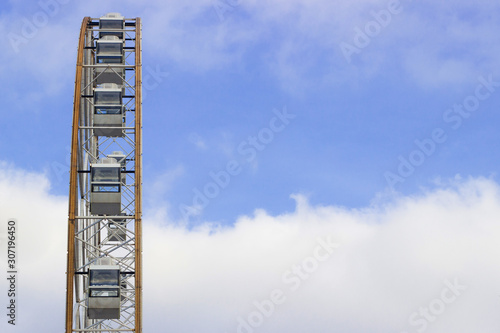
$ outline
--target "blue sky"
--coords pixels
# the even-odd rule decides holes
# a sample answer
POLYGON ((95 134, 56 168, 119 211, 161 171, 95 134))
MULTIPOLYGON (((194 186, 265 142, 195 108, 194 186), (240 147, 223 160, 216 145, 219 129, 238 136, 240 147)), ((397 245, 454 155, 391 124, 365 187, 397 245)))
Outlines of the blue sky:
MULTIPOLYGON (((405 1, 358 1, 347 3, 316 1, 275 1, 263 4, 253 1, 224 2, 220 0, 183 3, 151 1, 144 5, 121 2, 117 9, 127 16, 142 16, 144 24, 144 78, 147 85, 144 103, 144 159, 145 203, 162 202, 173 220, 187 220, 180 207, 192 206, 197 188, 204 194, 204 187, 213 180, 208 174, 224 169, 228 161, 242 159, 237 146, 269 125, 274 110, 287 110, 296 117, 249 162, 245 160, 241 170, 204 208, 189 216, 189 223, 211 220, 231 224, 235 218, 261 208, 277 213, 293 209, 289 194, 307 193, 312 203, 333 204, 349 207, 366 207, 374 197, 391 189, 404 194, 417 193, 422 186, 431 188, 438 177, 446 179, 457 175, 495 177, 498 163, 493 144, 498 138, 495 109, 500 100, 495 91, 455 131, 443 118, 445 111, 474 93, 480 76, 500 81, 497 68, 494 12, 499 8, 487 0, 478 4, 456 1, 447 5, 405 1), (447 136, 412 174, 395 184, 387 180, 387 172, 397 173, 401 156, 407 159, 417 147, 414 141, 430 138, 435 128, 442 128, 447 136)), ((2 5, 2 28, 10 46, 3 55, 4 101, 2 133, 9 138, 0 145, 2 159, 29 170, 42 170, 48 174, 54 194, 67 194, 67 168, 76 44, 81 18, 85 15, 98 16, 117 7, 113 1, 85 6, 71 1, 53 1, 11 1, 2 5)))
MULTIPOLYGON (((22 179, 19 191, 27 191, 27 185, 38 184, 32 197, 56 206, 64 221, 69 174, 69 154, 76 55, 80 25, 84 16, 98 17, 112 11, 130 17, 143 18, 143 57, 144 213, 150 236, 150 251, 174 253, 206 249, 194 243, 200 240, 214 257, 224 255, 221 245, 253 244, 256 252, 243 249, 236 251, 248 263, 241 276, 231 270, 222 272, 259 281, 268 267, 274 267, 278 277, 291 264, 309 255, 319 238, 337 232, 346 251, 331 269, 342 267, 346 278, 364 274, 357 264, 342 266, 348 261, 365 262, 380 236, 387 242, 378 259, 385 268, 366 268, 385 284, 392 275, 395 247, 412 259, 401 267, 405 277, 416 271, 425 270, 426 287, 416 288, 421 294, 391 303, 398 316, 373 321, 370 315, 380 295, 373 295, 361 314, 352 307, 342 310, 347 321, 329 319, 323 310, 314 311, 300 323, 318 319, 315 332, 330 332, 331 326, 346 332, 404 331, 408 315, 438 295, 445 279, 467 280, 472 290, 491 269, 486 266, 476 267, 468 260, 447 252, 434 256, 422 243, 436 249, 456 231, 477 235, 477 242, 494 242, 479 231, 489 230, 492 236, 499 233, 494 217, 500 204, 498 199, 500 78, 499 2, 484 0, 474 2, 455 0, 446 2, 369 0, 337 1, 315 0, 257 0, 133 1, 11 0, 0 3, 0 31, 3 38, 0 66, 2 97, 0 132, 1 183, 5 191, 16 188, 14 176, 22 179), (292 256, 276 251, 266 263, 257 264, 273 243, 287 249, 302 248, 292 256), (400 211, 418 215, 437 236, 431 241, 419 232, 418 223, 400 211), (472 208, 457 226, 448 223, 462 205, 472 208), (276 231, 283 232, 283 238, 275 236, 261 240, 260 235, 276 231), (405 247, 405 239, 417 232, 415 242, 405 247), (162 244, 161 234, 175 245, 162 244), (480 224, 472 216, 487 216, 480 224), (297 231, 307 235, 303 245, 297 231)), ((246 306, 284 282, 268 283, 254 286, 260 293, 237 293, 241 306, 228 321, 212 327, 230 332, 239 313, 250 313, 246 306)), ((327 273, 298 298, 305 304, 329 304, 322 295, 327 273)), ((428 330, 454 331, 455 327, 479 328, 472 322, 444 321, 428 330)), ((454 319, 471 312, 482 297, 472 293, 463 311, 456 312, 454 319)), ((171 278, 172 286, 191 274, 205 271, 172 265, 182 273, 171 278)), ((261 332, 293 331, 277 319, 261 332)), ((193 303, 178 294, 182 315, 188 317, 193 303)), ((450 249, 473 251, 458 237, 450 239, 450 249)), ((164 324, 173 329, 200 329, 181 321, 164 324)), ((484 247, 475 255, 496 257, 500 249, 484 247)), ((300 313, 298 305, 289 304, 278 317, 300 313)), ((203 267, 203 258, 186 253, 186 262, 203 267)), ((214 273, 198 284, 204 286, 225 278, 214 273)), ((489 323, 486 309, 472 318, 489 323)), ((361 289, 370 294, 370 281, 363 281, 361 289)), ((10 216, 22 216, 21 210, 9 209, 10 216)), ((222 291, 217 299, 223 305, 228 300, 222 291)), ((199 321, 209 317, 215 313, 202 312, 199 321)), ((391 295, 401 291, 388 285, 391 295)), ((232 261, 221 259, 220 268, 232 261)), ((164 300, 164 308, 176 307, 164 300)))

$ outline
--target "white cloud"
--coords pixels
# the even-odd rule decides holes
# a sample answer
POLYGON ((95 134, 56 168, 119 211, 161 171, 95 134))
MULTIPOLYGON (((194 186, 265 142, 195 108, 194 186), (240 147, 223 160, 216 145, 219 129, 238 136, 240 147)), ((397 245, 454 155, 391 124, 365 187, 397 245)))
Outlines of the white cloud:
POLYGON ((264 39, 268 36, 275 36, 266 52, 269 69, 279 78, 284 89, 298 93, 305 87, 316 88, 324 79, 327 84, 343 84, 347 82, 366 81, 382 73, 409 77, 421 87, 433 89, 445 87, 457 87, 475 80, 477 76, 487 73, 497 74, 498 63, 494 33, 499 28, 490 13, 498 8, 498 4, 490 1, 483 1, 474 4, 459 0, 445 3, 424 3, 404 0, 398 1, 308 1, 303 0, 287 1, 275 1, 266 2, 252 1, 247 7, 255 21, 259 22, 257 29, 273 33, 260 35, 264 39), (397 13, 390 14, 386 26, 379 25, 380 30, 371 35, 366 33, 371 23, 377 25, 377 16, 387 15, 389 8, 397 8, 397 13), (347 62, 340 47, 342 42, 355 46, 359 50, 350 57, 351 63, 347 62), (355 43, 359 30, 364 31, 366 44, 361 46, 355 43), (390 4, 399 3, 397 7, 390 4))
POLYGON ((74 78, 75 54, 80 23, 84 16, 99 16, 120 7, 125 15, 141 16, 143 20, 144 52, 151 56, 144 61, 168 62, 186 70, 197 72, 232 67, 245 68, 246 59, 259 59, 285 90, 294 93, 316 88, 320 84, 336 84, 369 79, 383 71, 392 72, 399 76, 402 71, 423 87, 432 88, 462 85, 487 72, 495 74, 498 64, 495 40, 498 23, 489 15, 500 6, 490 0, 472 4, 459 0, 444 5, 440 3, 422 3, 400 0, 400 13, 391 15, 390 23, 371 38, 368 46, 361 48, 359 54, 352 55, 353 63, 348 65, 339 45, 343 42, 353 44, 357 28, 364 29, 369 22, 374 21, 374 12, 387 11, 392 1, 386 0, 331 1, 319 0, 226 1, 220 0, 198 0, 194 1, 149 1, 147 6, 130 1, 118 1, 84 3, 70 2, 50 12, 33 1, 30 7, 20 3, 13 4, 12 9, 0 17, 0 31, 5 37, 6 47, 1 56, 0 74, 8 79, 4 89, 10 89, 9 96, 27 108, 33 108, 47 94, 51 95, 72 86, 74 78), (40 13, 48 13, 49 18, 27 42, 19 45, 20 52, 16 53, 10 45, 9 32, 20 34, 27 21, 34 23, 33 16, 40 13), (214 8, 220 1, 231 5, 221 21, 214 8), (28 81, 38 88, 19 94, 18 79, 25 86, 28 81))
MULTIPOLYGON (((62 326, 56 319, 64 320, 66 254, 67 234, 66 234, 68 198, 49 195, 50 184, 45 176, 16 169, 10 165, 0 161, 0 265, 6 277, 7 265, 6 259, 7 255, 6 230, 8 219, 17 218, 17 235, 16 243, 17 247, 18 289, 18 320, 15 327, 7 324, 6 310, 0 325, 1 332, 13 332, 18 330, 22 332, 32 332, 39 331, 43 328, 46 332, 55 331, 60 331, 62 326)), ((1 294, 0 301, 4 310, 8 303, 6 279, 2 277, 0 285, 1 294)))
MULTIPOLYGON (((170 331, 237 332, 238 320, 259 322, 256 301, 270 316, 262 316, 262 323, 255 332, 395 332, 416 332, 424 326, 420 308, 431 308, 432 321, 426 322, 426 332, 496 332, 500 327, 497 318, 500 288, 498 284, 500 248, 498 241, 500 234, 500 186, 491 179, 456 180, 447 186, 411 197, 394 197, 391 201, 364 209, 350 210, 333 206, 312 206, 302 195, 293 196, 297 203, 295 211, 272 216, 261 210, 256 210, 253 216, 239 218, 232 227, 207 223, 191 230, 157 217, 144 221, 144 323, 145 331, 170 331), (327 243, 329 238, 340 245, 329 253, 318 247, 320 242, 327 243), (455 298, 446 288, 451 284, 464 285, 455 298), (277 290, 281 291, 279 304, 269 307, 270 301, 277 290), (303 266, 302 273, 292 271, 295 265, 303 266), (418 321, 412 326, 408 321, 410 317, 418 321)), ((67 199, 50 195, 46 176, 19 170, 2 162, 0 166, 0 217, 4 234, 7 218, 16 217, 19 225, 19 320, 15 332, 48 332, 60 330, 64 320, 64 308, 67 199)), ((3 331, 13 332, 4 319, 0 325, 3 331)), ((0 246, 5 253, 5 233, 0 246)), ((6 283, 3 279, 0 288, 5 291, 6 283)), ((5 294, 0 301, 6 302, 5 294)))
POLYGON ((205 150, 207 149, 207 145, 205 141, 199 134, 195 133, 191 133, 188 138, 188 141, 197 147, 198 149, 205 150))

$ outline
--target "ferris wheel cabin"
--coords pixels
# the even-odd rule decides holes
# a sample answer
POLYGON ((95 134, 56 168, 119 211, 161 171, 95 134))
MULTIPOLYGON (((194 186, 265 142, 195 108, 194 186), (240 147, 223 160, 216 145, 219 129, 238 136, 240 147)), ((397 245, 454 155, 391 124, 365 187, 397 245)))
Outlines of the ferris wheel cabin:
POLYGON ((121 164, 117 163, 115 159, 109 158, 99 160, 91 165, 91 184, 90 207, 91 214, 98 215, 119 215, 121 212, 121 164))
POLYGON ((120 285, 120 269, 118 265, 112 265, 110 260, 103 261, 103 263, 94 265, 90 265, 88 273, 89 281, 88 292, 87 315, 89 319, 119 319, 120 317, 121 294, 120 285))
POLYGON ((123 32, 125 28, 125 18, 121 14, 117 13, 109 13, 99 19, 99 38, 106 36, 116 36, 122 40, 124 36, 123 32))
POLYGON ((94 90, 94 117, 95 135, 100 136, 120 137, 124 135, 122 127, 124 123, 123 91, 122 86, 114 83, 104 83, 97 86, 94 90))
POLYGON ((125 76, 125 67, 116 65, 124 65, 124 41, 116 36, 114 35, 106 35, 96 41, 96 63, 102 65, 109 65, 105 67, 96 67, 96 84, 107 83, 123 84, 125 76))

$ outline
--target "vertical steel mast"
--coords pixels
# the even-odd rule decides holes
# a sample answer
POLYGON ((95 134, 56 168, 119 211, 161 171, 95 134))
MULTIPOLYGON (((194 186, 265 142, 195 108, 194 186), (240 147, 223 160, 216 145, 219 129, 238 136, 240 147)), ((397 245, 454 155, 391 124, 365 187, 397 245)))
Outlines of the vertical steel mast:
POLYGON ((142 332, 142 202, 141 198, 142 178, 142 94, 141 19, 137 18, 127 19, 116 13, 111 13, 99 18, 84 17, 79 39, 76 69, 72 133, 68 228, 66 315, 66 333, 87 332, 142 332))

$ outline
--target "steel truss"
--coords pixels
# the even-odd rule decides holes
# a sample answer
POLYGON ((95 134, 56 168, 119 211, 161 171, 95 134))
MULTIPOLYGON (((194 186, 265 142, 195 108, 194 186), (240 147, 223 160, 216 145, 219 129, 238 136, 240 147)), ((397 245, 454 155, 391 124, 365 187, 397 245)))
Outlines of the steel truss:
POLYGON ((67 274, 66 321, 66 333, 81 332, 133 332, 142 333, 142 243, 141 223, 142 213, 141 191, 142 177, 142 150, 141 79, 142 75, 141 46, 141 18, 125 19, 125 27, 123 31, 125 62, 121 65, 96 64, 95 49, 96 41, 99 37, 99 19, 95 18, 85 17, 82 23, 79 40, 74 98, 71 156, 68 231, 67 274), (95 68, 110 66, 113 71, 117 68, 125 68, 123 105, 125 106, 125 123, 123 127, 124 136, 116 137, 96 136, 94 132, 93 117, 93 90, 96 86, 97 78, 95 68), (90 214, 90 166, 100 158, 104 158, 116 151, 121 151, 126 155, 124 173, 121 185, 121 216, 99 216, 90 214), (88 291, 88 268, 100 258, 111 258, 120 268, 121 298, 120 319, 89 319, 86 314, 88 291), (111 235, 110 224, 112 220, 121 220, 123 223, 111 223, 114 232, 119 231, 127 236, 119 242, 110 240, 111 235))

